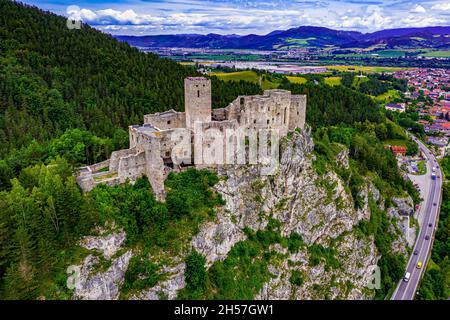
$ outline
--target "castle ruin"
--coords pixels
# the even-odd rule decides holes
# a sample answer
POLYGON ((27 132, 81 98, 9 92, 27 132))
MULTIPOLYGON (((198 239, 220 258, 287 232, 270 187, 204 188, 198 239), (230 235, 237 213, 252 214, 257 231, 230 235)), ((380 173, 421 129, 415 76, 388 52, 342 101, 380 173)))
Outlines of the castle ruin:
MULTIPOLYGON (((89 191, 99 184, 113 185, 129 181, 132 182, 145 175, 149 179, 156 197, 164 198, 164 181, 170 171, 180 171, 189 166, 201 168, 218 166, 205 161, 206 155, 211 153, 224 154, 228 150, 235 150, 239 140, 230 133, 240 130, 278 130, 280 137, 286 136, 288 132, 298 128, 303 129, 305 125, 306 103, 306 95, 292 95, 290 91, 284 90, 265 90, 263 95, 247 96, 239 96, 225 108, 212 109, 211 98, 211 80, 201 77, 190 77, 185 79, 185 112, 178 112, 173 110, 144 116, 144 125, 133 125, 129 127, 129 149, 121 150, 113 152, 110 159, 100 163, 78 169, 77 182, 84 191, 89 191), (211 132, 217 132, 216 136, 199 135, 198 132, 204 133, 211 132), (218 135, 221 140, 212 147, 212 142, 218 135)), ((225 159, 222 164, 228 164, 230 159, 225 159)))

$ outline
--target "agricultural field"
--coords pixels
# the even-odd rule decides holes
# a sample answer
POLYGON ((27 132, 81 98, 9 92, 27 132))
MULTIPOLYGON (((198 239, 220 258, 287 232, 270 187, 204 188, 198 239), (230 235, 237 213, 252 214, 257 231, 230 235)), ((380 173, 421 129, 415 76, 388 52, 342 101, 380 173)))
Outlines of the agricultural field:
POLYGON ((272 82, 263 77, 261 78, 256 72, 252 71, 238 71, 240 72, 222 73, 214 73, 210 75, 216 76, 222 80, 227 81, 242 81, 240 80, 256 83, 260 83, 261 80, 261 86, 263 90, 272 89, 273 89, 277 88, 280 84, 281 83, 272 82))
POLYGON ((238 71, 240 72, 222 73, 213 73, 212 75, 216 76, 223 80, 228 81, 238 81, 242 80, 257 83, 259 82, 259 77, 256 72, 252 71, 238 71))
POLYGON ((341 83, 341 77, 328 77, 324 78, 325 85, 326 84, 332 86, 340 85, 341 83))
POLYGON ((307 81, 308 80, 303 77, 295 76, 287 76, 286 78, 292 83, 301 84, 305 84, 307 81))
POLYGON ((381 57, 386 57, 393 58, 404 57, 406 52, 402 50, 382 50, 374 53, 381 57))
POLYGON ((342 65, 338 66, 334 65, 336 66, 325 66, 329 69, 334 70, 341 72, 358 72, 371 73, 392 72, 403 70, 407 69, 405 68, 394 67, 372 66, 344 66, 342 65))
POLYGON ((422 56, 429 57, 444 58, 442 57, 450 58, 450 51, 431 51, 424 54, 422 54, 422 56))

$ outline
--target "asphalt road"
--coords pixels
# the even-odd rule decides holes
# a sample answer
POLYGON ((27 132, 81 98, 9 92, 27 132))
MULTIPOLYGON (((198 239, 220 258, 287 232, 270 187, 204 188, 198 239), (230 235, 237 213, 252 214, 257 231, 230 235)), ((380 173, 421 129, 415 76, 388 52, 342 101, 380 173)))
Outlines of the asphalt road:
POLYGON ((426 174, 429 180, 429 191, 428 196, 422 203, 420 210, 425 210, 421 213, 423 216, 423 221, 420 227, 420 231, 414 247, 413 252, 417 250, 417 255, 412 254, 408 262, 405 273, 410 271, 411 275, 409 281, 405 282, 402 278, 399 283, 394 293, 391 298, 393 300, 413 300, 415 296, 419 282, 425 269, 430 255, 440 209, 442 182, 442 175, 440 167, 437 168, 438 164, 435 157, 421 141, 416 140, 421 150, 427 158, 428 168, 436 167, 436 180, 432 180, 431 175, 431 170, 428 170, 426 174), (418 270, 417 264, 420 260, 423 266, 418 270), (427 235, 431 238, 428 240, 424 239, 427 235))

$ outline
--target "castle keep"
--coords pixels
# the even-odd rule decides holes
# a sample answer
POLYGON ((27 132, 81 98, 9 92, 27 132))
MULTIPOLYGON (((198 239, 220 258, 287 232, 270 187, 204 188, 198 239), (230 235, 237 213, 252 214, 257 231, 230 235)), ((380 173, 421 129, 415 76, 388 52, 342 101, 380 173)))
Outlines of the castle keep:
MULTIPOLYGON (((303 129, 305 124, 306 102, 306 95, 292 95, 290 91, 282 90, 265 90, 263 95, 247 96, 239 96, 225 108, 217 109, 211 109, 211 80, 201 77, 191 77, 185 79, 185 112, 179 112, 172 110, 160 113, 144 115, 144 125, 133 125, 129 127, 129 149, 121 150, 113 152, 109 160, 90 166, 80 168, 77 179, 80 186, 84 191, 89 191, 102 182, 111 185, 135 180, 144 175, 148 177, 156 196, 163 197, 164 193, 164 181, 169 171, 179 171, 188 166, 205 167, 214 167, 218 164, 208 164, 206 155, 212 153, 218 155, 225 154, 227 150, 235 150, 239 142, 237 138, 229 133, 238 130, 262 130, 267 129, 278 130, 280 137, 286 136, 288 132, 298 128, 303 129), (211 143, 220 136, 220 143, 211 143), (214 137, 207 134, 209 132, 217 133, 214 137)), ((233 164, 235 159, 224 159, 223 164, 233 164)))

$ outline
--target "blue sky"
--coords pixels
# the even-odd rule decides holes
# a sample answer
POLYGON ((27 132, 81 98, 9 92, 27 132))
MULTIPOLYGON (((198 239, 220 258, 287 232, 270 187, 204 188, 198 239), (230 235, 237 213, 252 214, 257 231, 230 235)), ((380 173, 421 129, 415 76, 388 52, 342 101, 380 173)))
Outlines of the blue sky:
POLYGON ((132 34, 136 35, 184 33, 255 34, 265 34, 272 31, 305 25, 321 26, 335 29, 352 30, 367 32, 390 28, 435 26, 450 25, 450 1, 438 0, 407 1, 403 0, 320 0, 316 1, 300 0, 269 0, 265 1, 255 0, 250 1, 238 0, 130 0, 115 1, 97 0, 90 1, 59 0, 22 0, 22 1, 59 14, 78 18, 103 31, 115 34, 132 34))

